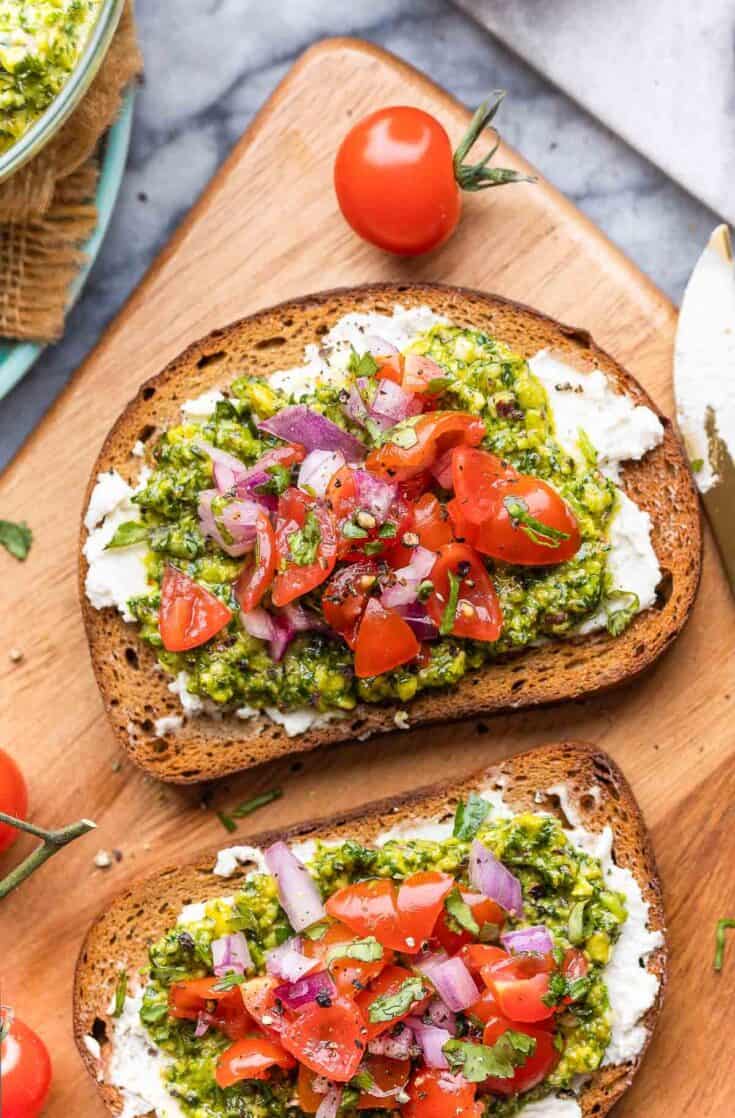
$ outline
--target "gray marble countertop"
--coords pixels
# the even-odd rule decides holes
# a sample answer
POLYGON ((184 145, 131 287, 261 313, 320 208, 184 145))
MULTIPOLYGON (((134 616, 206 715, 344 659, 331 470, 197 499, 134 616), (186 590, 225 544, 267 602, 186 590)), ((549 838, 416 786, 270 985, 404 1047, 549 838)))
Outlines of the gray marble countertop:
POLYGON ((257 110, 299 54, 316 39, 332 35, 355 35, 374 41, 408 60, 472 107, 496 87, 505 88, 509 95, 500 124, 504 135, 638 263, 671 298, 678 300, 698 252, 716 221, 716 217, 550 85, 445 0, 313 0, 216 0, 138 0, 138 15, 147 74, 137 102, 135 125, 127 172, 112 224, 84 293, 70 317, 63 341, 45 352, 34 369, 0 405, 0 468, 13 456, 126 299, 257 110))

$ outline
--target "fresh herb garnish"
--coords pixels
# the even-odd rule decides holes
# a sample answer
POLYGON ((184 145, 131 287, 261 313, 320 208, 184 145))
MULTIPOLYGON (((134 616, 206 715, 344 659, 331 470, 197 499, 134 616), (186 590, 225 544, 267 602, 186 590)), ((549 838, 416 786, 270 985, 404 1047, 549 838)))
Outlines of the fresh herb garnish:
POLYGON ((381 539, 388 539, 395 538, 397 534, 397 524, 391 521, 387 521, 381 525, 378 534, 381 539))
POLYGON ((704 461, 702 458, 698 458, 690 462, 692 472, 697 473, 703 469, 704 465, 704 461))
POLYGON ((238 805, 231 813, 232 819, 242 819, 264 806, 282 797, 283 793, 282 788, 274 788, 238 805))
POLYGON ((128 986, 128 971, 120 971, 115 989, 114 1004, 112 1012, 112 1016, 116 1018, 120 1017, 124 1009, 128 986))
POLYGON ((12 556, 21 561, 26 559, 31 547, 33 536, 31 530, 25 521, 18 523, 6 520, 0 520, 0 543, 12 556))
POLYGON ((448 576, 450 589, 448 600, 442 615, 440 626, 440 635, 448 635, 452 633, 455 623, 461 583, 461 578, 452 571, 448 571, 448 576))
POLYGON ((626 604, 615 610, 606 609, 606 628, 612 636, 617 637, 626 629, 640 609, 640 601, 638 595, 631 591, 615 591, 611 597, 625 600, 626 604))
POLYGON ((587 465, 591 467, 596 467, 598 463, 598 453, 584 429, 580 427, 578 430, 578 444, 587 465))
POLYGON ((369 936, 347 945, 337 944, 332 947, 327 954, 326 960, 327 964, 337 958, 353 958, 363 962, 373 962, 382 959, 384 954, 383 947, 374 936, 369 936))
POLYGON ((238 828, 233 818, 221 811, 217 811, 216 816, 227 832, 232 833, 238 828))
POLYGON ((430 393, 435 394, 443 392, 452 382, 452 378, 445 376, 438 376, 428 381, 427 388, 430 393))
POLYGON ((361 1068, 350 1081, 350 1085, 361 1092, 369 1094, 375 1088, 376 1084, 374 1079, 367 1069, 361 1068))
POLYGON ((213 991, 220 992, 227 992, 244 983, 246 979, 246 975, 233 972, 226 972, 212 988, 213 991))
POLYGON ((460 800, 456 809, 453 830, 454 837, 464 841, 470 841, 475 838, 482 824, 487 817, 491 809, 490 803, 475 792, 470 792, 467 801, 460 800))
POLYGON ((288 537, 289 554, 292 561, 299 566, 309 566, 316 561, 321 538, 321 531, 318 519, 311 509, 306 514, 303 526, 288 537))
POLYGON ((279 497, 291 484, 291 468, 278 464, 267 467, 265 472, 269 475, 269 480, 253 488, 256 494, 271 494, 279 497))
POLYGON ((378 369, 378 365, 372 355, 367 351, 360 356, 352 346, 348 366, 349 371, 353 373, 356 378, 374 376, 378 369))
POLYGON ((373 540, 366 543, 363 548, 365 555, 372 556, 382 553, 384 546, 383 542, 380 540, 373 540))
POLYGON ((145 1025, 152 1026, 159 1024, 168 1018, 168 1003, 150 1004, 144 1002, 140 1010, 140 1019, 145 1025))
POLYGON ((463 899, 457 887, 449 893, 444 902, 447 911, 461 929, 465 930, 476 936, 480 935, 480 927, 475 919, 469 906, 463 899))
POLYGON ((149 532, 148 526, 139 521, 127 521, 119 526, 106 546, 105 550, 124 548, 134 545, 147 539, 149 532))
POLYGON ((461 1073, 468 1082, 482 1082, 490 1076, 498 1078, 511 1078, 517 1069, 525 1064, 528 1058, 534 1054, 536 1046, 536 1039, 526 1034, 509 1029, 491 1046, 455 1039, 446 1042, 442 1048, 452 1072, 461 1073))
POLYGON ((355 523, 351 520, 347 520, 342 527, 342 534, 345 538, 352 539, 366 539, 368 536, 368 531, 355 523))
POLYGON ((422 603, 426 601, 434 589, 434 583, 429 579, 424 579, 419 585, 417 594, 418 600, 422 603))
POLYGON ((562 541, 569 539, 569 534, 545 524, 531 515, 525 500, 518 497, 504 497, 503 503, 513 522, 513 527, 520 527, 533 542, 551 548, 557 548, 562 541))
POLYGON ((541 998, 546 1006, 555 1006, 561 1003, 564 999, 568 998, 573 1002, 578 1001, 585 997, 589 990, 591 981, 589 977, 583 976, 571 979, 556 971, 550 978, 548 992, 541 998))
POLYGON ((735 928, 735 919, 723 918, 717 922, 716 929, 716 946, 714 962, 714 970, 719 973, 723 969, 725 948, 725 936, 726 930, 735 928))
POLYGON ((395 992, 382 995, 371 1004, 369 1010, 369 1019, 372 1024, 389 1021, 406 1014, 414 1003, 420 1000, 425 996, 426 992, 422 979, 417 977, 413 977, 404 981, 395 992))
POLYGON ((587 899, 576 902, 573 906, 570 911, 568 923, 568 937, 570 942, 576 946, 582 943, 585 937, 584 932, 584 913, 587 902, 587 899))

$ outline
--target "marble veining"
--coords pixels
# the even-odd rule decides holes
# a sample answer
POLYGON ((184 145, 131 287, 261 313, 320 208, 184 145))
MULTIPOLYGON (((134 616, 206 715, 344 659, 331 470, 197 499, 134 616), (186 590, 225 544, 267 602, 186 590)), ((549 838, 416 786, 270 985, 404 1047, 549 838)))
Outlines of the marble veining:
POLYGON ((84 293, 70 317, 65 338, 44 354, 35 368, 0 406, 0 467, 10 459, 124 302, 263 102, 299 54, 316 39, 337 34, 362 36, 407 59, 471 107, 478 103, 494 88, 507 88, 510 101, 502 119, 503 134, 637 262, 673 299, 680 299, 687 276, 715 220, 708 211, 445 0, 293 0, 281 4, 252 0, 138 0, 138 15, 147 71, 138 102, 128 169, 112 224, 84 293))

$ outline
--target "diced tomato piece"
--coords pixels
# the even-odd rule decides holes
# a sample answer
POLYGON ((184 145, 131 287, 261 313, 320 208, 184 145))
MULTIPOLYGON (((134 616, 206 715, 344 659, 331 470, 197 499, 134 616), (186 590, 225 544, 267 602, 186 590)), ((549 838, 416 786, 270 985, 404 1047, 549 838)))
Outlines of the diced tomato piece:
POLYGON ((318 586, 328 578, 336 563, 337 553, 336 527, 332 515, 325 505, 298 489, 292 488, 285 491, 279 499, 275 537, 276 547, 276 573, 272 591, 273 605, 283 606, 318 586), (296 553, 292 552, 295 536, 304 544, 296 553))
POLYGON ((247 613, 256 608, 271 585, 276 570, 275 538, 269 517, 265 511, 259 511, 256 520, 256 542, 253 557, 247 560, 239 576, 235 586, 235 594, 242 610, 247 613))
POLYGON ((532 1037, 537 1041, 534 1053, 527 1058, 524 1064, 517 1069, 511 1078, 491 1077, 483 1082, 482 1089, 506 1096, 517 1094, 529 1090, 546 1079, 556 1065, 560 1055, 554 1044, 553 1034, 545 1029, 517 1023, 502 1017, 488 1018, 483 1035, 483 1044, 490 1046, 494 1045, 504 1033, 509 1030, 520 1032, 532 1037))
POLYGON ((322 596, 322 608, 327 625, 344 639, 350 648, 354 650, 357 640, 357 634, 365 608, 377 581, 379 566, 375 561, 363 559, 339 570, 332 576, 322 596))
POLYGON ((425 1068, 414 1073, 408 1087, 409 1100, 402 1108, 403 1118, 481 1118, 484 1108, 482 1104, 475 1101, 476 1091, 476 1084, 468 1082, 462 1075, 454 1075, 445 1070, 425 1068))
POLYGON ((354 471, 351 467, 345 466, 337 472, 331 480, 327 489, 326 502, 334 517, 337 528, 337 540, 338 558, 351 561, 389 557, 400 544, 403 534, 410 528, 410 510, 408 502, 400 495, 395 499, 388 510, 382 523, 376 522, 372 528, 363 528, 354 521, 355 514, 361 509, 354 471), (392 535, 385 536, 385 525, 391 525, 392 535), (355 527, 364 534, 359 538, 354 538, 355 527))
POLYGON ((378 367, 376 374, 376 379, 382 379, 389 380, 400 385, 403 379, 403 356, 399 353, 386 355, 374 356, 374 359, 378 367))
POLYGON ((174 1018, 196 1021, 200 1013, 206 1015, 207 1022, 233 1040, 240 1038, 253 1029, 253 1020, 245 1008, 239 987, 228 990, 217 989, 222 983, 221 979, 214 977, 173 983, 169 990, 169 1013, 174 1018))
POLYGON ((414 394, 440 394, 444 386, 431 387, 431 382, 445 378, 445 370, 430 358, 418 354, 410 353, 405 355, 404 365, 403 388, 414 394))
MULTIPOLYGON (((462 891, 462 897, 469 906, 473 916, 480 929, 488 923, 502 928, 505 918, 505 913, 497 904, 481 894, 462 891)), ((474 943, 476 938, 473 934, 463 929, 456 930, 451 926, 445 909, 440 915, 433 935, 450 955, 456 954, 464 945, 474 943)))
POLYGON ((386 967, 369 988, 357 996, 356 1001, 367 1024, 368 1040, 390 1030, 399 1022, 409 1016, 420 1014, 433 995, 433 991, 426 979, 422 979, 424 996, 414 1001, 405 1012, 387 1021, 370 1022, 370 1007, 378 998, 396 993, 407 980, 421 977, 403 967, 396 965, 386 967))
POLYGON ((315 1002, 308 1004, 291 1020, 285 1024, 281 1036, 282 1045, 311 1071, 330 1080, 341 1083, 349 1081, 356 1072, 365 1051, 368 1032, 365 1021, 356 1003, 342 995, 332 999, 328 1006, 321 1006, 315 1002))
POLYGON ((335 893, 326 901, 325 907, 328 914, 343 924, 359 937, 373 936, 385 947, 401 951, 410 951, 405 934, 400 925, 397 904, 397 891, 392 881, 384 878, 374 878, 346 886, 335 893))
MULTIPOLYGON (((438 551, 440 547, 451 542, 453 538, 453 526, 445 506, 442 505, 433 493, 425 492, 410 507, 410 521, 406 531, 416 534, 420 545, 432 551, 438 551)), ((410 564, 414 548, 405 546, 402 542, 392 550, 387 558, 391 566, 396 569, 410 564)))
POLYGON ((354 674, 359 678, 368 678, 382 674, 414 659, 419 651, 419 642, 407 622, 396 613, 385 608, 377 598, 370 598, 359 626, 355 648, 354 674))
POLYGON ((490 642, 497 640, 501 633, 503 620, 502 611, 496 589, 479 555, 467 544, 452 543, 441 547, 430 577, 435 587, 426 604, 428 614, 442 630, 459 637, 490 642), (459 583, 454 610, 454 618, 447 621, 447 612, 451 607, 451 590, 450 573, 459 583))
POLYGON ((159 627, 163 644, 168 651, 185 651, 202 645, 223 629, 232 618, 232 611, 213 594, 177 568, 168 565, 163 576, 159 614, 159 627))
POLYGON ((299 1064, 297 1086, 298 1102, 302 1110, 307 1113, 315 1113, 324 1100, 324 1093, 314 1089, 314 1080, 320 1078, 303 1064, 299 1064))
POLYGON ((239 987, 242 999, 246 1009, 251 1016, 268 1035, 278 1038, 283 1029, 286 1019, 283 1005, 275 996, 275 991, 280 981, 266 974, 249 980, 239 987))
POLYGON ((389 440, 381 447, 371 451, 366 460, 366 467, 378 476, 403 481, 430 468, 441 454, 451 447, 463 444, 475 446, 484 438, 486 431, 482 420, 467 413, 456 411, 436 411, 421 415, 401 429, 404 433, 400 440, 404 445, 389 440))
POLYGON ((242 1038, 223 1052, 217 1063, 215 1077, 218 1086, 224 1089, 242 1080, 251 1079, 262 1080, 268 1078, 273 1067, 289 1070, 295 1067, 295 1061, 277 1042, 266 1036, 261 1035, 242 1038))
POLYGON ((342 956, 334 954, 335 947, 343 945, 347 948, 357 937, 354 931, 343 924, 336 922, 330 926, 322 937, 317 940, 304 939, 303 951, 306 956, 325 963, 331 957, 328 966, 331 975, 340 992, 353 997, 378 976, 385 967, 393 962, 393 952, 384 946, 382 959, 363 961, 346 955, 342 956))
POLYGON ((401 1106, 395 1095, 385 1095, 393 1090, 397 1094, 407 1084, 411 1068, 411 1060, 393 1059, 367 1054, 359 1070, 366 1071, 382 1094, 374 1096, 368 1092, 361 1093, 357 1105, 358 1110, 372 1109, 397 1110, 401 1106))
POLYGON ((463 946, 459 953, 462 960, 471 971, 479 973, 482 967, 505 961, 509 958, 508 953, 502 948, 493 945, 478 943, 470 943, 463 946))
POLYGON ((423 942, 431 937, 438 917, 443 908, 445 898, 455 885, 454 879, 450 875, 436 871, 420 871, 406 878, 398 890, 397 901, 398 922, 403 933, 413 941, 412 950, 419 950, 423 942))
POLYGON ((550 973, 553 967, 553 960, 545 956, 516 956, 481 968, 482 979, 495 996, 502 1014, 513 1021, 531 1023, 542 1021, 552 1016, 555 1010, 553 1005, 546 1005, 543 999, 549 993, 550 973))

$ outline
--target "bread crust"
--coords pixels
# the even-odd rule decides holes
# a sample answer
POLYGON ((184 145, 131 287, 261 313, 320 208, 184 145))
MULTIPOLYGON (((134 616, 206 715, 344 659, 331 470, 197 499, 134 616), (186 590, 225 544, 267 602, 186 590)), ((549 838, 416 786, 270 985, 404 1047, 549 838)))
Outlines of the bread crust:
MULTIPOLYGON (((426 818, 453 816, 457 801, 470 791, 492 785, 502 788, 505 801, 515 810, 547 810, 564 819, 563 809, 549 789, 563 782, 584 827, 595 832, 609 824, 614 834, 614 861, 632 871, 649 906, 649 928, 666 934, 662 892, 650 839, 635 796, 621 771, 609 755, 587 744, 567 742, 540 747, 516 756, 450 786, 436 786, 373 803, 346 813, 247 838, 248 845, 263 847, 278 839, 347 838, 368 841, 386 828, 426 818)), ((107 1011, 123 968, 131 975, 147 962, 147 948, 173 924, 184 904, 232 893, 248 869, 242 866, 230 879, 216 876, 212 871, 218 849, 213 848, 188 865, 171 866, 131 884, 97 918, 88 930, 77 961, 74 985, 74 1031, 77 1048, 109 1111, 118 1115, 123 1102, 119 1091, 103 1081, 113 1023, 107 1011), (90 1052, 83 1038, 91 1033, 102 1045, 102 1066, 90 1052)), ((665 943, 650 955, 647 968, 661 979, 657 999, 643 1019, 648 1034, 645 1047, 633 1061, 596 1071, 579 1098, 584 1117, 603 1118, 624 1093, 637 1071, 661 1010, 667 977, 667 955, 665 943)))
MULTIPOLYGON (((699 503, 682 448, 673 427, 631 375, 594 343, 587 331, 566 326, 530 308, 494 295, 437 284, 377 284, 326 292, 286 302, 232 324, 191 345, 161 373, 145 382, 111 429, 95 465, 85 496, 85 511, 98 473, 115 468, 127 481, 135 477, 141 461, 130 456, 135 441, 147 443, 178 417, 181 403, 209 389, 226 385, 245 370, 266 374, 301 363, 305 344, 316 341, 344 314, 354 310, 392 312, 394 303, 429 306, 458 324, 485 329, 528 358, 543 347, 552 348, 575 367, 599 367, 618 390, 657 412, 664 426, 664 441, 641 461, 624 467, 622 487, 652 517, 652 540, 663 574, 657 606, 639 615, 619 638, 601 632, 583 638, 555 641, 484 666, 443 691, 422 693, 408 704, 411 725, 435 723, 586 697, 630 680, 649 667, 674 641, 690 614, 700 576, 702 542, 699 503)), ((220 777, 292 753, 395 729, 394 716, 401 704, 361 704, 349 717, 331 720, 293 738, 265 716, 243 721, 234 716, 189 718, 180 730, 160 737, 155 732, 156 719, 182 713, 177 697, 167 689, 171 678, 159 670, 154 654, 113 609, 94 610, 83 590, 87 566, 81 550, 88 534, 82 524, 79 561, 80 596, 93 667, 110 722, 122 746, 138 766, 163 781, 189 783, 220 777)))

